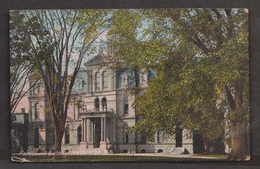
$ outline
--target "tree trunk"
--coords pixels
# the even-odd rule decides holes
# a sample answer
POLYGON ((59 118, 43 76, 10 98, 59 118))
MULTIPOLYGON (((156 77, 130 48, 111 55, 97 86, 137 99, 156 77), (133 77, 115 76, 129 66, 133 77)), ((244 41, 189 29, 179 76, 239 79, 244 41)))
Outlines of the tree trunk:
POLYGON ((55 143, 54 147, 55 151, 61 152, 61 147, 63 135, 63 133, 59 127, 55 126, 54 129, 55 143))
POLYGON ((242 82, 236 82, 234 86, 234 93, 232 94, 231 90, 226 84, 225 87, 225 91, 230 111, 230 138, 231 142, 230 144, 231 148, 231 152, 228 158, 230 160, 245 160, 246 158, 246 145, 247 131, 246 118, 244 117, 246 113, 241 110, 243 102, 242 99, 242 82))
POLYGON ((235 123, 231 123, 231 131, 230 135, 231 139, 231 152, 228 158, 230 160, 245 160, 246 158, 246 127, 245 123, 241 122, 237 122, 235 123))

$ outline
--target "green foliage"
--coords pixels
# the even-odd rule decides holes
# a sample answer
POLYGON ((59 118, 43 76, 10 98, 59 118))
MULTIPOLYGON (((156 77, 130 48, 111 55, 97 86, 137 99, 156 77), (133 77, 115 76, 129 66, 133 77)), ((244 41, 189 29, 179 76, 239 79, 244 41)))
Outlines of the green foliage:
POLYGON ((238 118, 240 116, 237 112, 233 115, 241 121, 245 116, 248 117, 249 94, 248 41, 248 29, 247 14, 244 9, 150 9, 146 10, 118 10, 115 17, 111 30, 109 34, 113 39, 112 43, 114 56, 110 56, 118 67, 130 67, 139 70, 143 68, 151 68, 157 72, 157 77, 149 82, 149 88, 136 97, 134 105, 140 118, 137 125, 130 130, 146 134, 148 138, 152 140, 154 133, 159 129, 163 130, 170 134, 174 134, 176 125, 180 124, 185 128, 192 130, 194 129, 199 130, 201 135, 208 140, 213 140, 222 136, 225 122, 224 116, 225 110, 230 107, 230 102, 227 98, 224 86, 231 92, 232 100, 239 100, 239 97, 243 95, 241 105, 242 118, 238 118), (242 84, 241 88, 235 88, 238 82, 242 84), (242 91, 242 95, 238 96, 236 91, 242 91))
MULTIPOLYGON (((31 74, 33 70, 33 66, 29 63, 28 59, 31 54, 32 50, 31 51, 28 30, 29 29, 31 25, 30 23, 25 21, 25 16, 19 11, 10 11, 10 97, 10 105, 11 113, 14 113, 18 104, 23 97, 28 93, 31 87, 31 86, 28 85, 29 77, 31 74)), ((38 78, 35 78, 36 83, 38 78)))

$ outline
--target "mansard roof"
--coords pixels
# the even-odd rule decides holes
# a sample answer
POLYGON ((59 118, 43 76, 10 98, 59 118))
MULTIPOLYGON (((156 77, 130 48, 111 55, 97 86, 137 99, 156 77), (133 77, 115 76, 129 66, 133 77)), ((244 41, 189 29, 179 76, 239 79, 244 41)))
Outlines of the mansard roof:
POLYGON ((101 65, 101 63, 102 63, 104 58, 104 54, 102 53, 99 54, 95 56, 91 59, 87 61, 84 65, 87 66, 92 66, 101 65))

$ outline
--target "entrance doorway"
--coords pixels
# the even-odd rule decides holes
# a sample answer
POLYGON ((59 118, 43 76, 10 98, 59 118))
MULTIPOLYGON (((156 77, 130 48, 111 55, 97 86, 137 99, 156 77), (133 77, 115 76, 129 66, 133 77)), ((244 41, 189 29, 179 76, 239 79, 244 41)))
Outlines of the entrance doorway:
POLYGON ((177 128, 176 139, 176 147, 182 147, 182 138, 183 140, 182 135, 182 131, 183 131, 181 127, 178 126, 177 128))
POLYGON ((35 127, 34 132, 34 148, 39 148, 39 128, 37 127, 35 127))
POLYGON ((94 148, 98 148, 100 147, 101 135, 101 118, 94 118, 93 121, 93 128, 94 126, 93 135, 93 146, 94 148))
POLYGON ((193 153, 196 154, 202 154, 204 151, 204 146, 203 139, 197 130, 196 130, 194 131, 193 132, 193 153))

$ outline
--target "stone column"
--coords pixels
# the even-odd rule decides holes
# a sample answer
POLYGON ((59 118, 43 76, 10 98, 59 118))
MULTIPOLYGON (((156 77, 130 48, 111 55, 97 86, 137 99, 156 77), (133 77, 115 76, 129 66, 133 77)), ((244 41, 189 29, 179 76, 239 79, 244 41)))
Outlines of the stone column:
POLYGON ((100 148, 103 149, 107 149, 107 144, 105 139, 106 137, 105 133, 106 127, 105 128, 106 124, 106 118, 102 117, 101 120, 101 139, 100 148))
POLYGON ((106 142, 106 117, 102 120, 104 120, 104 133, 103 134, 104 142, 106 142))
POLYGON ((93 126, 90 125, 94 125, 93 124, 89 118, 87 118, 85 124, 86 122, 86 129, 85 136, 85 140, 87 144, 88 149, 89 148, 93 148, 93 142, 92 137, 93 137, 91 133, 93 133, 92 129, 93 131, 93 126))
POLYGON ((82 134, 82 142, 85 142, 85 133, 86 129, 85 120, 83 117, 83 126, 82 131, 83 129, 82 134))
POLYGON ((95 128, 96 124, 95 122, 97 122, 95 120, 91 122, 91 142, 93 142, 94 144, 96 132, 96 126, 95 128))
POLYGON ((86 120, 87 119, 83 118, 83 122, 82 133, 82 141, 80 143, 80 149, 86 149, 87 148, 86 137, 85 139, 86 135, 86 133, 85 135, 87 128, 86 124, 86 120))
POLYGON ((101 117, 101 142, 105 141, 104 140, 104 119, 105 118, 101 117))
POLYGON ((87 127, 86 134, 86 142, 90 142, 90 121, 88 118, 86 121, 86 127, 87 125, 86 129, 87 127))

